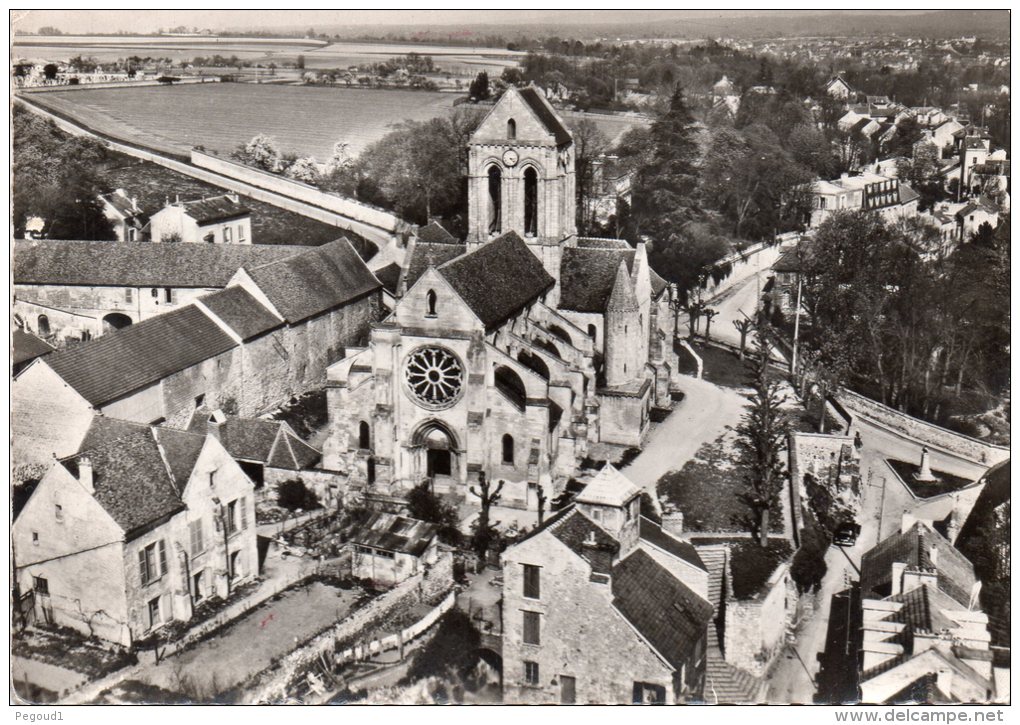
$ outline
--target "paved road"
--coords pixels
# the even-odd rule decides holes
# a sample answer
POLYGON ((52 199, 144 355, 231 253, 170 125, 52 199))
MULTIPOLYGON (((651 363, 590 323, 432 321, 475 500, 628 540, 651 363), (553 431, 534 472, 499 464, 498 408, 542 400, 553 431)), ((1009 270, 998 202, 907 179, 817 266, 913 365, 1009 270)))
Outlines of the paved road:
POLYGON ((655 484, 664 474, 682 468, 696 453, 701 446, 720 437, 727 427, 738 424, 747 400, 736 390, 722 387, 690 377, 684 377, 680 386, 685 396, 663 423, 654 429, 640 454, 623 471, 629 479, 655 497, 655 484))

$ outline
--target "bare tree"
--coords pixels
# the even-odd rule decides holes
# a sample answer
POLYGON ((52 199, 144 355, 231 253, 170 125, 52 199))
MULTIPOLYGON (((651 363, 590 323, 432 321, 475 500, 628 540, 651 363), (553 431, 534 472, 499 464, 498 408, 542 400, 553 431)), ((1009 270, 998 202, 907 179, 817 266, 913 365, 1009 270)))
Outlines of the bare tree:
POLYGON ((752 329, 754 324, 751 319, 745 317, 744 319, 732 321, 734 326, 740 334, 739 359, 744 360, 746 344, 746 339, 748 334, 752 329))
POLYGON ((478 520, 477 529, 475 536, 475 548, 479 555, 483 556, 487 550, 491 539, 490 512, 491 506, 497 503, 500 499, 504 482, 500 480, 494 490, 490 481, 484 472, 480 472, 477 487, 471 485, 470 492, 479 499, 481 508, 478 520))
POLYGON ((712 319, 720 313, 716 310, 706 307, 702 313, 706 321, 705 332, 705 339, 706 341, 710 340, 710 330, 712 319))

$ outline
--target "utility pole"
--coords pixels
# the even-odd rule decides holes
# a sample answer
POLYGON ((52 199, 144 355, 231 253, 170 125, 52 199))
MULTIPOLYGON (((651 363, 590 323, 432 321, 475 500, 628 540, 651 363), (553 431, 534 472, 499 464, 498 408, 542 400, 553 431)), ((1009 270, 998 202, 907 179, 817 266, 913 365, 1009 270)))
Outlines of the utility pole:
POLYGON ((791 359, 791 374, 795 375, 797 370, 798 343, 799 335, 799 324, 801 312, 802 277, 799 270, 797 271, 798 280, 798 286, 795 317, 795 325, 791 359))

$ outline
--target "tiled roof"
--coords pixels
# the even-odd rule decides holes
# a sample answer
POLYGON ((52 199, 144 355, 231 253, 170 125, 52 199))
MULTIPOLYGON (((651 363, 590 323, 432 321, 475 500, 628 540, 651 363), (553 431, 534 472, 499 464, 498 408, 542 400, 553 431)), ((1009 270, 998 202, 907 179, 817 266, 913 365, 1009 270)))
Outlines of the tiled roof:
POLYGON ((613 605, 655 649, 662 656, 677 670, 684 666, 700 641, 704 638, 713 612, 712 605, 697 595, 640 548, 612 568, 613 605))
POLYGON ((217 324, 195 306, 188 305, 50 355, 45 362, 71 387, 93 406, 101 406, 231 349, 236 344, 217 324))
POLYGON ((864 554, 861 566, 861 589, 863 597, 884 597, 892 579, 892 563, 903 563, 912 568, 936 569, 938 577, 938 588, 966 607, 976 580, 972 564, 942 536, 921 522, 917 522, 908 531, 892 535, 864 554))
POLYGON ((577 247, 589 249, 611 249, 627 251, 634 249, 626 240, 611 238, 595 238, 577 237, 577 247))
POLYGON ((903 688, 886 699, 883 704, 895 705, 910 704, 948 704, 953 701, 940 691, 937 686, 938 673, 926 673, 909 683, 903 688))
MULTIPOLYGON (((183 509, 184 505, 171 478, 151 431, 147 430, 121 439, 114 443, 90 450, 87 455, 92 464, 95 491, 94 498, 126 533, 128 540, 141 528, 183 509)), ((63 462, 73 475, 79 476, 80 454, 63 462)))
POLYGON ((707 572, 708 570, 697 551, 691 544, 677 539, 662 529, 660 525, 642 516, 639 523, 640 529, 640 538, 678 558, 694 566, 707 572))
POLYGON ((899 204, 905 204, 920 198, 920 195, 913 188, 902 182, 898 184, 899 196, 899 204))
POLYGON ((641 490, 623 474, 610 463, 605 463, 602 469, 598 472, 578 495, 576 501, 581 503, 622 507, 633 498, 640 494, 641 490))
POLYGON ((713 643, 706 650, 706 671, 704 691, 704 700, 711 704, 751 704, 760 702, 764 687, 764 680, 755 677, 746 671, 736 667, 726 661, 719 647, 713 643))
POLYGON ((249 275, 287 322, 293 324, 360 297, 380 288, 381 284, 371 272, 346 238, 341 239, 308 250, 303 254, 260 266, 245 268, 249 275))
POLYGON ((216 424, 211 418, 214 412, 204 407, 196 410, 188 424, 188 432, 204 434, 208 431, 214 435, 233 458, 290 470, 299 470, 310 467, 321 457, 321 453, 304 442, 283 422, 271 420, 228 416, 216 424))
POLYGON ((410 289, 425 272, 429 267, 437 267, 466 253, 467 249, 465 244, 441 243, 425 243, 420 241, 413 244, 405 264, 406 268, 405 277, 406 289, 410 289))
POLYGON ((165 427, 153 427, 152 432, 163 451, 165 459, 171 473, 178 492, 183 493, 205 442, 205 436, 165 427))
POLYGON ((185 202, 180 204, 186 213, 201 225, 205 225, 249 215, 251 213, 248 208, 226 195, 223 195, 185 202))
POLYGON ((53 352, 55 348, 36 336, 16 327, 12 332, 12 339, 13 365, 16 366, 47 354, 53 352))
POLYGON ((311 468, 321 457, 321 452, 317 450, 301 439, 286 426, 281 426, 274 445, 266 464, 271 467, 289 470, 301 470, 311 468))
POLYGON ((83 452, 94 448, 103 446, 130 435, 135 435, 146 431, 149 426, 100 415, 95 415, 92 420, 80 445, 78 451, 83 452))
POLYGON ((943 611, 959 610, 962 606, 944 593, 927 585, 922 585, 903 593, 888 597, 885 601, 903 603, 901 610, 890 617, 888 621, 898 622, 908 626, 913 631, 923 631, 938 632, 945 629, 953 629, 958 625, 944 615, 943 611))
POLYGON ((508 319, 536 300, 555 284, 554 280, 516 232, 510 231, 474 250, 441 266, 438 270, 486 327, 490 328, 508 319))
POLYGON ((709 601, 718 609, 723 598, 723 589, 728 575, 727 568, 728 547, 724 545, 705 545, 696 547, 696 551, 709 574, 708 587, 709 601))
POLYGON ((600 527, 574 508, 570 507, 565 515, 552 525, 548 526, 549 531, 576 554, 589 563, 594 573, 601 574, 609 574, 612 569, 612 561, 619 549, 619 543, 600 527))
POLYGON ((102 199, 115 209, 118 214, 126 221, 144 225, 148 220, 148 216, 142 209, 137 209, 133 206, 130 198, 121 189, 101 196, 102 199))
POLYGON ((244 288, 239 286, 231 286, 217 292, 201 297, 201 303, 236 333, 243 340, 248 340, 282 325, 282 321, 266 308, 244 288))
POLYGON ((459 240, 438 222, 433 221, 418 230, 416 236, 419 242, 434 244, 458 244, 459 240))
POLYGON ((560 297, 559 308, 577 312, 604 312, 612 292, 621 259, 631 268, 635 253, 633 249, 615 249, 569 248, 563 249, 560 272, 560 297))
POLYGON ((797 247, 783 253, 773 266, 773 271, 781 273, 795 273, 800 271, 802 264, 797 247))
POLYGON ((173 243, 86 241, 18 240, 14 242, 13 275, 15 284, 42 284, 67 285, 196 288, 223 288, 240 267, 260 265, 310 251, 308 247, 275 245, 177 244, 173 243))
POLYGON ((558 117, 546 99, 534 88, 529 86, 519 90, 519 96, 534 113, 545 127, 555 138, 556 143, 560 146, 571 143, 572 137, 558 117))
POLYGON ((353 543, 385 550, 419 556, 426 550, 438 531, 437 524, 387 513, 377 512, 353 532, 350 539, 353 543))
POLYGON ((636 312, 639 308, 639 303, 635 293, 634 287, 631 281, 626 260, 620 258, 611 294, 606 304, 606 311, 621 311, 636 312))
POLYGON ((386 266, 374 271, 376 277, 388 292, 395 295, 398 291, 398 287, 401 271, 401 267, 398 263, 394 262, 386 266))

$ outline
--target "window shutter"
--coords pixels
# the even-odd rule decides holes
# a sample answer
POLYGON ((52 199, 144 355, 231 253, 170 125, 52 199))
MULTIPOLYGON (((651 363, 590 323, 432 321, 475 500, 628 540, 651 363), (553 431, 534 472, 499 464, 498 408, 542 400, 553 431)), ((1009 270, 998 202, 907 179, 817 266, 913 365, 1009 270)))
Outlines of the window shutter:
POLYGON ((159 560, 159 564, 160 568, 159 573, 160 575, 165 574, 168 570, 165 542, 163 539, 158 542, 159 560))
POLYGON ((247 508, 247 497, 242 497, 240 501, 241 517, 241 530, 246 529, 248 525, 247 508))
POLYGON ((144 584, 148 583, 149 578, 148 575, 148 570, 145 550, 143 549, 138 551, 139 564, 139 568, 141 583, 144 584))

